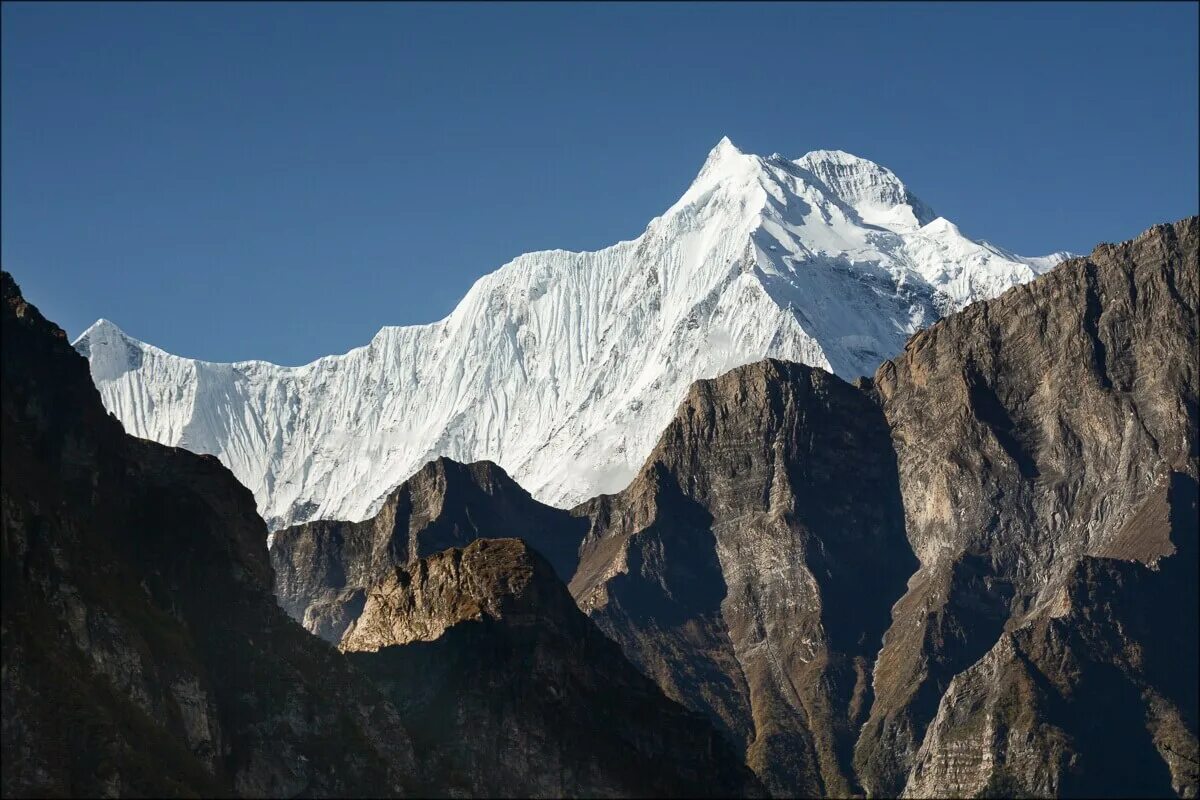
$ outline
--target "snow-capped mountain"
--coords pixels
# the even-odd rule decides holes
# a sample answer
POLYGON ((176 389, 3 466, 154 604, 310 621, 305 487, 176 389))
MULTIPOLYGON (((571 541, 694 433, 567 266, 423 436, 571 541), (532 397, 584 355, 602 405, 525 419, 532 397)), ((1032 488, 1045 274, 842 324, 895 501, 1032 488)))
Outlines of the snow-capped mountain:
POLYGON ((638 237, 595 252, 542 251, 523 255, 478 281, 449 316, 433 324, 384 328, 366 346, 294 369, 259 361, 219 364, 178 357, 124 335, 114 324, 100 320, 77 339, 105 403, 134 435, 218 456, 254 494, 272 529, 313 518, 363 519, 374 513, 389 490, 436 456, 497 462, 542 501, 564 506, 624 486, 639 467, 692 382, 767 356, 802 361, 852 380, 900 351, 909 335, 946 313, 1029 280, 1062 260, 1066 254, 1025 259, 986 242, 971 240, 915 197, 889 169, 841 151, 815 151, 795 160, 746 154, 723 138, 684 195, 638 237))

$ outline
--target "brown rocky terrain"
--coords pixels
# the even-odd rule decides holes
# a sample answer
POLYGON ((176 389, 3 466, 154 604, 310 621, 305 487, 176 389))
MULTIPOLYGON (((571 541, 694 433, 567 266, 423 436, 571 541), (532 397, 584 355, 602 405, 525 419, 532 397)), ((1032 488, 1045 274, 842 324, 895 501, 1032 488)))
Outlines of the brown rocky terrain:
POLYGON ((271 555, 276 575, 276 594, 282 607, 306 628, 334 644, 362 610, 367 590, 396 568, 447 548, 465 545, 477 538, 501 538, 518 536, 528 541, 551 562, 564 582, 573 574, 584 526, 565 512, 537 502, 498 466, 488 461, 465 465, 442 457, 430 463, 391 493, 376 516, 363 522, 313 521, 274 533, 271 555))
MULTIPOLYGON (((1165 487, 1197 476, 1197 219, 1153 228, 1131 243, 1104 246, 990 302, 976 304, 913 337, 904 353, 857 389, 815 370, 767 361, 696 384, 637 479, 624 492, 587 502, 574 511, 591 522, 571 588, 580 604, 669 695, 719 721, 772 791, 783 794, 901 793, 1012 791, 1079 793, 1105 784, 1105 753, 1137 740, 1144 726, 1154 731, 1157 762, 1170 781, 1136 769, 1121 791, 1195 793, 1196 696, 1171 692, 1155 673, 1130 672, 1124 683, 1173 700, 1144 702, 1146 721, 1099 736, 1059 737, 1066 771, 1057 778, 990 741, 960 763, 961 775, 937 767, 960 757, 955 715, 926 742, 926 730, 956 675, 966 695, 989 669, 980 659, 1034 636, 1061 593, 1075 591, 1077 616, 1103 601, 1114 615, 1125 598, 1121 576, 1155 563, 1189 535, 1168 521, 1165 487)), ((1099 644, 1109 636, 1109 651, 1170 646, 1163 638, 1104 629, 1064 645, 1081 664, 1115 664, 1099 644)), ((1177 669, 1194 683, 1200 677, 1194 649, 1183 652, 1177 669)), ((1197 570, 1193 551, 1176 556, 1174 570, 1197 570)), ((1015 704, 1044 727, 1036 707, 1015 704)), ((1069 615, 1050 626, 1062 636, 1069 615)), ((1037 680, 1053 679, 1048 661, 1037 680)))
POLYGON ((732 746, 703 718, 669 701, 578 608, 550 564, 519 539, 476 540, 462 549, 450 549, 399 568, 368 593, 364 611, 340 643, 353 663, 385 687, 411 727, 417 755, 433 786, 463 796, 740 796, 761 794, 761 788, 732 746))
POLYGON ((952 679, 914 762, 904 793, 911 797, 1014 796, 1109 796, 1140 797, 1195 796, 1200 759, 1195 732, 1197 697, 1197 582, 1197 485, 1195 479, 1175 473, 1150 502, 1170 532, 1175 551, 1151 566, 1132 560, 1086 556, 1061 580, 1050 599, 1029 618, 1002 635, 985 657, 952 679))
MULTIPOLYGON (((1186 499, 1197 475, 1197 219, 1156 226, 1128 244, 1106 245, 990 302, 976 304, 913 337, 903 354, 855 386, 801 365, 765 360, 695 384, 641 472, 624 492, 591 499, 571 512, 587 526, 570 588, 579 606, 668 697, 705 716, 739 749, 770 791, 778 795, 1085 794, 1116 786, 1124 793, 1196 795, 1196 699, 1181 687, 1200 677, 1195 648, 1171 648, 1172 634, 1195 640, 1194 590, 1176 576, 1197 569, 1186 499), (1101 712, 1102 726, 1088 725, 1088 713, 1114 694, 1132 700, 1101 712), (1136 753, 1123 780, 1113 776, 1113 752, 1136 753), (1152 622, 1190 613, 1174 630, 1152 622)), ((409 610, 400 629, 362 628, 357 635, 421 639, 442 625, 409 610)), ((537 512, 546 522, 542 541, 578 541, 579 532, 547 510, 537 512)), ((477 525, 466 536, 494 536, 477 525)))

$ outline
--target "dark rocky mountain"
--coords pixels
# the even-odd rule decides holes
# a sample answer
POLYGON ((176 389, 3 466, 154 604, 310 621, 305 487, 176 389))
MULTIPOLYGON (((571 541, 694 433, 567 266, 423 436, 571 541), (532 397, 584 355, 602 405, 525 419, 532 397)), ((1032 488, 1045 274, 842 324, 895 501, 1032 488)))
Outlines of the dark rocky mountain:
POLYGON ((577 607, 550 564, 519 539, 479 539, 461 549, 446 550, 397 569, 368 593, 365 609, 339 645, 356 665, 386 688, 411 728, 418 757, 431 785, 461 796, 738 796, 761 794, 762 790, 733 747, 703 718, 667 699, 577 607))
MULTIPOLYGON (((3 662, 3 796, 370 796, 491 794, 538 795, 756 794, 762 789, 740 758, 705 720, 665 698, 576 607, 551 565, 518 541, 488 542, 434 556, 388 572, 394 582, 425 574, 427 591, 414 596, 415 619, 425 613, 425 640, 353 655, 360 671, 342 653, 308 633, 275 603, 265 527, 250 496, 215 459, 129 437, 103 409, 83 361, 57 329, 24 301, 10 275, 3 273, 3 662)), ((399 585, 384 581, 370 598, 353 642, 401 615, 378 598, 397 598, 399 585)), ((465 530, 455 521, 412 545, 417 553, 465 530)))
POLYGON ((362 610, 367 590, 399 567, 450 547, 462 547, 477 538, 522 537, 551 562, 564 583, 573 575, 584 525, 566 512, 538 503, 497 465, 488 461, 464 465, 443 457, 429 463, 391 493, 376 516, 363 522, 313 521, 274 533, 271 555, 276 574, 276 593, 282 607, 306 628, 334 644, 362 610))
POLYGON ((264 542, 267 531, 250 495, 215 459, 129 437, 104 410, 86 365, 59 330, 23 300, 9 273, 3 273, 2 334, 3 689, 3 795, 8 796, 174 796, 403 795, 415 766, 409 738, 392 706, 335 651, 289 620, 272 599, 272 572, 264 542))
POLYGON ((1176 472, 1155 493, 1142 513, 1152 515, 1151 525, 1136 517, 1128 537, 1171 535, 1174 552, 1151 566, 1131 560, 1085 556, 1061 579, 1043 606, 1001 635, 986 656, 952 679, 914 762, 904 794, 913 797, 1013 796, 1136 797, 1195 796, 1198 763, 1196 741, 1198 631, 1197 624, 1197 482, 1176 472))

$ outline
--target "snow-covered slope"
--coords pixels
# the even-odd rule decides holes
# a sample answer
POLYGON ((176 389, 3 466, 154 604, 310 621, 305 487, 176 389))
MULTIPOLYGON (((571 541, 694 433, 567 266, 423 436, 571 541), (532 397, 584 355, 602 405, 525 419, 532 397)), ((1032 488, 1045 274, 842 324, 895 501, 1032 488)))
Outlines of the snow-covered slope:
POLYGON ((624 487, 651 448, 691 382, 766 356, 802 361, 852 379, 899 352, 908 336, 946 312, 997 294, 1053 266, 1063 255, 1029 259, 969 238, 922 203, 888 169, 840 151, 815 151, 797 160, 744 154, 723 138, 684 195, 637 238, 594 252, 549 251, 526 254, 479 280, 448 317, 434 324, 384 328, 364 347, 293 369, 262 362, 219 364, 180 358, 128 337, 103 319, 78 339, 107 407, 136 435, 218 456, 251 489, 272 528, 313 518, 361 519, 373 514, 386 492, 435 456, 498 462, 542 501, 563 505, 624 487))

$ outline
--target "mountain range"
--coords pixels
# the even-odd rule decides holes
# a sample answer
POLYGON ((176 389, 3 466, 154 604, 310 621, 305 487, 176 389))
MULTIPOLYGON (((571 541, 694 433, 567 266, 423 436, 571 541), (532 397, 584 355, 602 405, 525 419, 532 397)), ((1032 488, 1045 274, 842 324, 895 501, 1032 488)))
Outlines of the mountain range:
POLYGON ((813 151, 795 160, 742 153, 726 138, 713 149, 687 192, 634 239, 594 252, 547 251, 524 254, 478 281, 449 316, 433 324, 383 328, 367 346, 296 368, 255 361, 221 364, 178 357, 134 339, 103 319, 84 332, 74 344, 87 358, 104 403, 133 435, 218 457, 252 493, 271 530, 312 519, 363 520, 377 513, 388 493, 433 458, 495 462, 543 503, 566 507, 600 493, 620 491, 631 481, 692 382, 767 357, 809 364, 851 381, 899 353, 910 336, 944 315, 1028 281, 1067 257, 1064 252, 1030 259, 967 236, 917 198, 889 169, 841 151, 813 151))
POLYGON ((395 572, 415 570, 426 552, 519 531, 532 546, 554 555, 577 604, 669 698, 703 715, 737 748, 774 796, 1194 796, 1197 790, 1197 607, 1198 324, 1200 224, 1194 217, 1061 265, 1048 275, 942 320, 914 336, 900 355, 854 385, 807 365, 768 359, 693 384, 633 481, 619 493, 599 496, 566 511, 541 505, 494 464, 433 461, 389 495, 375 518, 362 522, 312 521, 276 532, 271 554, 280 604, 308 629, 350 651, 390 629, 402 638, 437 635, 437 627, 379 614, 396 604, 395 572))
MULTIPOLYGON (((535 271, 536 253, 482 280, 445 322, 382 332, 386 343, 290 370, 256 362, 220 366, 173 357, 101 323, 72 344, 2 275, 0 351, 3 716, 0 732, 3 796, 349 796, 1196 797, 1200 791, 1200 362, 1200 217, 1164 224, 1077 258, 1022 259, 957 233, 883 169, 841 153, 816 152, 795 161, 744 155, 722 141, 685 197, 636 241, 594 254, 559 254, 560 268, 535 271), (558 405, 552 386, 567 364, 594 393, 568 415, 630 426, 624 459, 644 434, 649 440, 636 464, 607 490, 571 502, 592 429, 579 431, 556 484, 531 491, 505 456, 457 458, 429 445, 411 469, 380 451, 379 421, 397 413, 389 435, 420 427, 452 405, 459 444, 500 420, 558 405), (703 362, 651 434, 649 407, 605 418, 642 373, 674 377, 689 351, 703 362), (241 479, 233 457, 285 465, 306 447, 312 481, 279 502, 241 479), (529 326, 583 327, 573 352, 551 336, 524 350, 511 314, 522 309, 529 326), (797 359, 747 351, 718 364, 722 329, 733 342, 796 347, 797 359), (600 332, 566 298, 612 298, 600 332), (418 345, 440 355, 443 373, 421 373, 412 357, 418 345), (577 288, 625 267, 620 285, 588 295, 577 288), (123 414, 174 432, 151 442, 123 414), (424 382, 386 384, 400 363, 424 382), (565 362, 523 371, 540 352, 565 362), (705 286, 712 305, 678 300, 705 286), (540 296, 515 276, 543 275, 540 296), (663 324, 695 313, 696 327, 663 324), (437 351, 430 330, 454 339, 437 351)), ((546 424, 519 433, 560 442, 546 424)))

